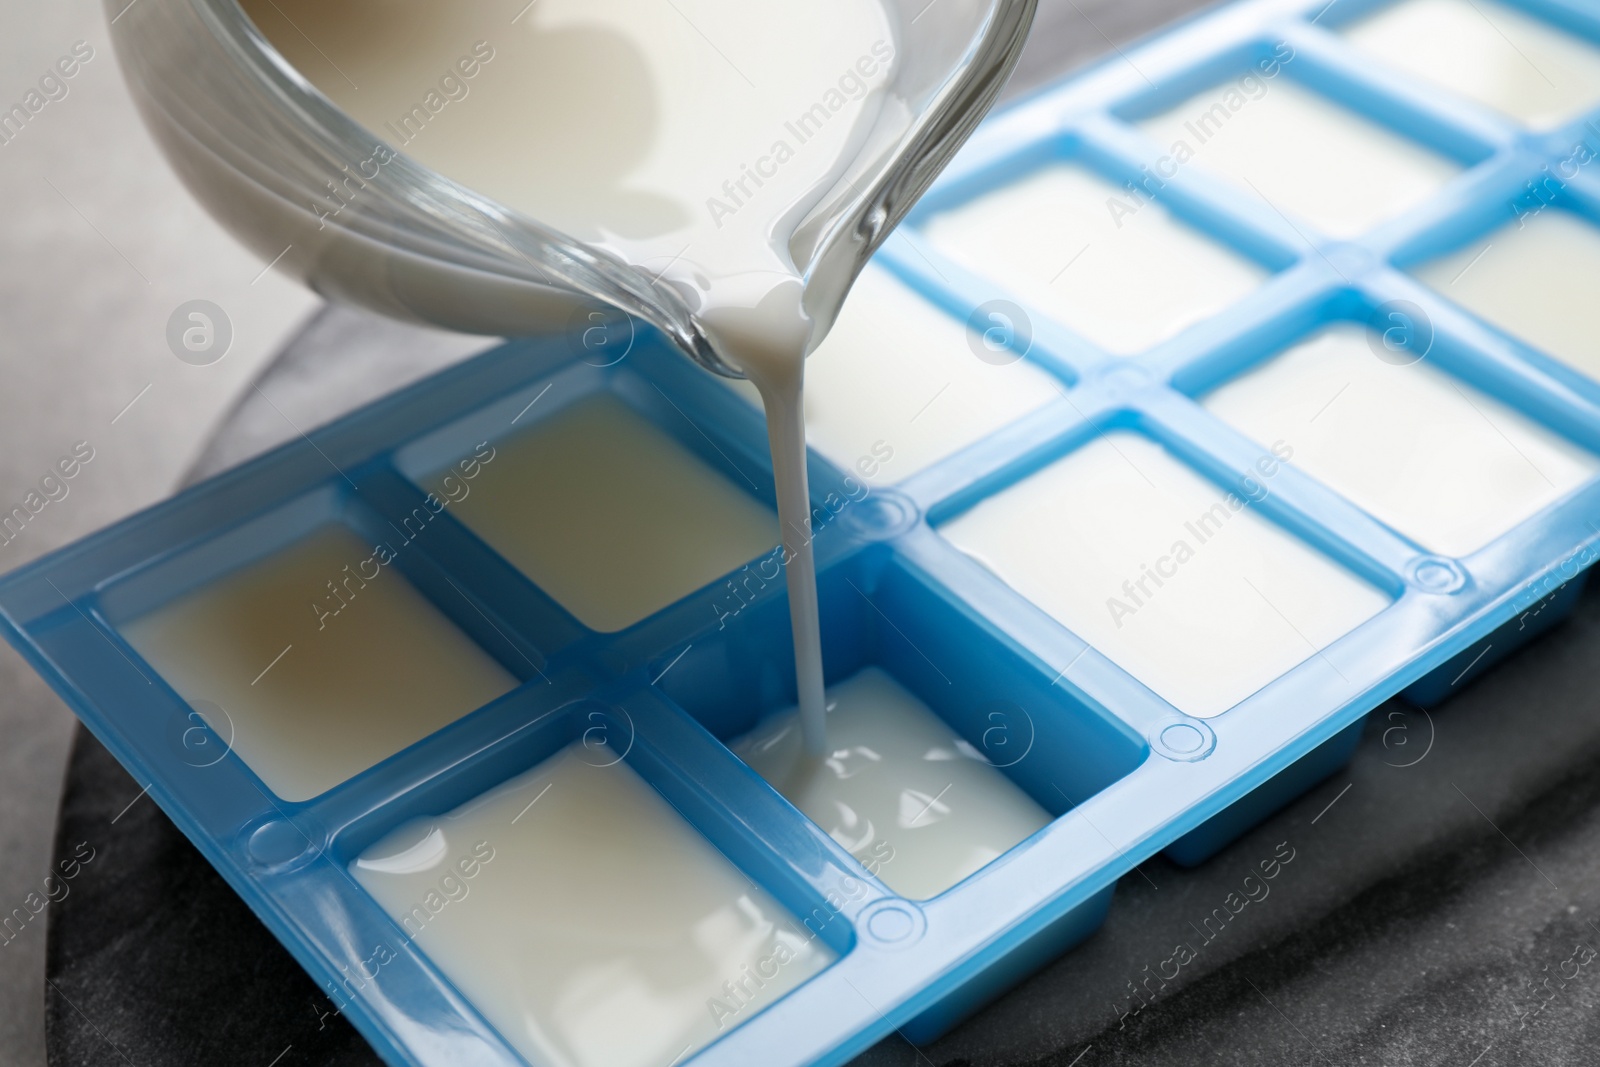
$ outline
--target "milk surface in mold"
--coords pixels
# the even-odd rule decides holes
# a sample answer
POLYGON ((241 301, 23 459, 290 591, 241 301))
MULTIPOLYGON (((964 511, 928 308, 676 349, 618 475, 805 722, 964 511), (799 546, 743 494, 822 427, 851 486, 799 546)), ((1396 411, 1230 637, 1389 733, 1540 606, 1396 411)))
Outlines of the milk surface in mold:
MULTIPOLYGON (((988 498, 938 528, 942 536, 1178 709, 1197 718, 1218 715, 1306 659, 1323 656, 1328 646, 1390 603, 1382 592, 1260 515, 1259 507, 1201 477, 1148 438, 1126 431, 1110 431, 988 498)), ((1290 442, 1276 442, 1261 458, 1274 473, 1295 454, 1290 442)), ((1257 480, 1270 495, 1272 478, 1262 473, 1257 480)))
POLYGON ((451 513, 590 629, 607 632, 626 628, 773 549, 780 539, 775 515, 747 485, 744 489, 609 393, 600 392, 570 405, 495 444, 495 459, 484 465, 469 494, 449 508, 451 513))
POLYGON ((1138 353, 1225 309, 1258 288, 1268 275, 1263 268, 1178 220, 1159 201, 1115 185, 1076 165, 1053 165, 933 216, 923 227, 928 242, 958 263, 1116 355, 1138 353))
POLYGON ((881 668, 869 667, 828 689, 828 751, 820 762, 805 758, 794 712, 780 713, 733 746, 735 752, 894 891, 913 900, 935 896, 971 875, 1049 823, 1050 814, 881 668))
POLYGON ((1173 108, 1139 123, 1169 158, 1227 179, 1274 217, 1281 212, 1333 237, 1352 238, 1426 201, 1460 171, 1461 165, 1291 80, 1292 59, 1274 78, 1265 78, 1253 71, 1192 97, 1173 108))
POLYGON ((1600 276, 1600 231, 1593 222, 1531 199, 1518 202, 1524 216, 1441 258, 1412 268, 1416 276, 1446 297, 1522 341, 1563 362, 1592 379, 1600 380, 1600 302, 1595 301, 1595 282, 1600 276))
POLYGON ((607 744, 579 742, 455 810, 404 824, 365 850, 348 868, 405 934, 529 1062, 556 1067, 662 1067, 699 1050, 818 972, 836 957, 812 927, 796 919, 695 830, 607 744))
POLYGON ((399 573, 396 560, 406 547, 391 541, 368 543, 343 526, 329 526, 118 627, 121 633, 272 792, 286 801, 309 800, 512 689, 518 681, 446 618, 399 573))
POLYGON ((1494 398, 1422 360, 1393 362, 1373 354, 1384 349, 1360 326, 1332 327, 1215 390, 1202 400, 1206 408, 1259 442, 1293 441, 1295 465, 1428 550, 1447 555, 1466 556, 1593 478, 1600 467, 1597 458, 1494 398))
POLYGON ((1600 48, 1580 37, 1494 0, 1401 0, 1353 24, 1342 32, 1357 48, 1391 66, 1497 110, 1538 130, 1554 127, 1600 105, 1600 48))

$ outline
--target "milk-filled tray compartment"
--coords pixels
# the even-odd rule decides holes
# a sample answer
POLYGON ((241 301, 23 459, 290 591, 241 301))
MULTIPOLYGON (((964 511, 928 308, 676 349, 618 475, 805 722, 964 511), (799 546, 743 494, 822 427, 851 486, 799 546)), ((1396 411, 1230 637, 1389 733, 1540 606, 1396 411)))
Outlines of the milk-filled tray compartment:
POLYGON ((537 717, 510 735, 334 830, 328 863, 370 900, 387 918, 375 935, 397 983, 414 982, 470 1006, 461 1018, 489 1046, 514 1049, 530 1062, 648 1067, 703 1048, 815 977, 854 946, 853 917, 878 893, 801 834, 791 839, 747 819, 762 806, 744 803, 741 768, 674 709, 638 694, 607 702, 585 699, 537 717))
POLYGON ((672 608, 655 629, 682 630, 685 616, 707 615, 717 580, 770 552, 779 540, 764 430, 733 398, 699 380, 703 374, 664 353, 653 340, 628 361, 602 369, 580 362, 551 376, 538 378, 399 449, 393 461, 403 480, 385 500, 390 512, 413 513, 429 496, 449 502, 436 524, 434 554, 483 573, 484 594, 504 603, 506 613, 547 651, 631 628, 672 608), (469 485, 462 470, 477 471, 469 485))
MULTIPOLYGON (((1361 550, 1359 532, 1346 539, 1307 525, 1303 508, 1315 508, 1315 487, 1290 466, 1294 452, 1284 441, 1241 447, 1168 402, 1165 390, 1129 390, 1100 399, 1110 409, 992 482, 957 495, 933 516, 938 538, 928 544, 930 561, 956 575, 967 599, 986 605, 991 616, 1016 618, 1016 630, 1054 670, 1054 684, 1108 709, 1168 761, 1209 760, 1217 730, 1270 707, 1346 694, 1379 648, 1406 631, 1405 582, 1361 550), (1056 566, 1039 568, 1041 549, 1056 553, 1056 566)), ((1338 768, 1352 756, 1363 724, 1359 715, 1313 745, 1259 786, 1167 843, 1166 853, 1181 864, 1197 864, 1338 768)))
POLYGON ((1042 354, 1059 344, 1070 353, 1084 348, 1125 357, 1147 351, 1251 298, 1291 258, 1260 242, 1228 241, 1213 231, 1229 229, 1228 220, 1181 196, 1137 189, 1148 174, 1117 159, 1063 144, 1057 153, 1008 178, 1006 184, 976 183, 970 194, 954 185, 919 206, 914 224, 925 264, 941 282, 959 280, 1044 317, 1028 324, 1042 354), (1065 336, 1078 341, 1067 348, 1065 336))
POLYGON ((1111 358, 1165 359, 1217 343, 1222 322, 1269 319, 1285 303, 1284 271, 1295 264, 1298 252, 1279 235, 1262 231, 1231 205, 1200 196, 1183 183, 1154 181, 1136 135, 1101 119, 1097 137, 1065 136, 1044 144, 1000 145, 1000 158, 957 170, 920 201, 904 229, 889 241, 878 258, 977 335, 968 346, 987 365, 1008 369, 1036 365, 1075 385, 1111 358))
MULTIPOLYGON (((770 667, 788 653, 787 628, 776 618, 703 635, 662 666, 651 665, 656 690, 711 729, 746 766, 750 781, 831 845, 862 881, 926 908, 926 940, 942 937, 986 893, 1017 895, 1021 868, 1072 811, 1134 773, 1147 756, 1146 743, 1126 724, 1053 684, 1051 672, 909 557, 879 546, 823 571, 820 581, 827 690, 828 748, 820 761, 807 763, 795 714, 792 676, 770 667), (773 628, 771 644, 757 651, 738 634, 741 628, 773 628), (769 664, 765 673, 738 669, 759 656, 769 664)), ((1039 942, 994 954, 958 994, 934 999, 900 1029, 915 1040, 932 1039, 1045 958, 1041 953, 1063 951, 1099 926, 1110 900, 1110 885, 1080 897, 1055 915, 1039 942)), ((926 539, 927 530, 913 530, 910 541, 926 539)))
MULTIPOLYGON (((1600 264, 1600 101, 1588 87, 1600 16, 1569 0, 1480 4, 1527 56, 1555 55, 1553 96, 1521 74, 1498 87, 1471 80, 1472 61, 1437 62, 1418 24, 1507 61, 1456 0, 1242 0, 1147 42, 991 118, 875 258, 806 375, 824 653, 847 770, 866 747, 845 720, 865 699, 926 743, 918 755, 987 774, 889 789, 895 834, 850 835, 768 762, 795 692, 765 429, 757 406, 672 353, 648 329, 597 354, 569 336, 511 344, 478 357, 1 579, 0 606, 10 637, 393 1064, 544 1062, 527 1031, 427 942, 514 852, 449 854, 454 890, 387 881, 450 815, 514 804, 518 835, 556 794, 537 792, 599 752, 623 752, 624 792, 672 814, 659 841, 712 852, 801 928, 830 959, 767 1003, 771 951, 699 1004, 716 1033, 649 1056, 652 1064, 836 1066, 893 1031, 925 1040, 1094 929, 1118 880, 1155 852, 1198 863, 1344 761, 1370 710, 1396 693, 1426 705, 1445 699, 1569 608, 1600 545, 1600 381, 1589 279, 1600 264), (315 781, 284 785, 185 677, 218 633, 152 635, 145 621, 306 545, 323 597, 297 607, 324 638, 359 621, 363 604, 403 600, 428 633, 393 645, 391 690, 449 643, 477 666, 428 671, 459 700, 315 781), (921 884, 897 877, 900 839, 937 817, 960 826, 953 792, 985 779, 1006 783, 1008 834, 988 861, 921 884), (544 507, 571 508, 578 541, 553 539, 544 507), (1036 532, 1068 566, 1022 567, 1036 532), (683 538, 686 511, 718 521, 715 538, 683 538)), ((258 692, 309 648, 288 636, 248 672, 258 692)), ((616 1033, 554 1038, 617 1056, 616 1033)))
POLYGON ((1600 120, 1584 127, 1568 152, 1550 168, 1506 193, 1506 202, 1466 214, 1452 225, 1423 235, 1397 259, 1407 271, 1450 304, 1443 325, 1471 336, 1477 346, 1492 352, 1508 352, 1592 399, 1600 398, 1600 311, 1588 297, 1588 284, 1600 270, 1600 185, 1592 172, 1600 167, 1600 120))
POLYGON ((1049 821, 1129 774, 1145 758, 1144 743, 1127 725, 1052 685, 1052 674, 951 591, 905 557, 870 551, 824 571, 820 578, 826 680, 829 698, 829 766, 819 781, 798 773, 803 770, 792 674, 772 667, 789 649, 787 627, 774 618, 749 622, 775 631, 767 645, 750 646, 735 627, 703 635, 656 673, 655 688, 704 724, 781 793, 785 793, 892 890, 916 900, 938 896, 1044 827, 1049 821), (754 660, 766 663, 762 672, 738 669, 754 660), (867 783, 867 793, 852 794, 853 780, 867 783))
MULTIPOLYGON (((1372 542, 1377 554, 1388 554, 1360 529, 1373 518, 1419 553, 1405 568, 1413 584, 1426 584, 1434 562, 1454 558, 1486 564, 1505 553, 1494 544, 1589 491, 1600 471, 1600 438, 1593 426, 1519 393, 1516 369, 1481 358, 1450 321, 1423 325, 1412 310, 1398 311, 1356 303, 1336 310, 1338 317, 1262 359, 1252 355, 1240 366, 1197 368, 1182 384, 1213 415, 1258 445, 1293 449, 1291 491, 1306 509, 1324 512, 1323 526, 1345 526, 1352 540, 1372 542), (1334 519, 1351 504, 1363 515, 1334 519)), ((1590 554, 1578 553, 1519 596, 1514 618, 1403 692, 1404 697, 1425 705, 1436 703, 1565 616, 1585 578, 1590 554)))
POLYGON ((1402 0, 1353 19, 1342 30, 1347 40, 1382 64, 1465 97, 1538 130, 1555 128, 1600 107, 1600 48, 1581 37, 1561 31, 1560 20, 1578 21, 1587 13, 1592 27, 1593 14, 1578 4, 1539 4, 1529 10, 1491 0, 1402 0))
MULTIPOLYGON (((1068 361, 1051 358, 1041 347, 1025 362, 983 335, 994 324, 965 322, 966 309, 955 315, 929 298, 929 291, 875 260, 864 269, 832 330, 806 363, 804 403, 809 446, 839 472, 836 487, 843 499, 860 498, 863 486, 887 486, 907 481, 974 445, 1010 433, 1060 397, 1075 376, 1068 361)), ((748 381, 721 380, 756 412, 762 410, 758 392, 748 381)), ((940 254, 923 248, 929 267, 940 254)))
POLYGON ((116 635, 111 639, 167 709, 165 732, 179 760, 192 765, 230 764, 211 774, 253 776, 267 793, 287 803, 302 803, 333 789, 509 694, 541 669, 528 651, 408 552, 376 514, 337 488, 328 486, 202 543, 167 556, 104 587, 94 611, 116 635))
POLYGON ((1037 610, 1071 632, 1184 716, 1215 718, 1307 660, 1325 657, 1333 645, 1390 606, 1390 590, 1309 546, 1273 519, 1283 506, 1272 480, 1292 453, 1279 441, 1276 455, 1263 446, 1251 491, 1212 482, 1150 437, 1116 424, 1099 427, 1077 446, 955 512, 939 517, 939 536, 1037 610))
POLYGON ((1116 112, 1162 149, 1162 158, 1217 185, 1218 194, 1236 196, 1336 239, 1354 239, 1422 206, 1494 151, 1491 143, 1470 133, 1438 124, 1432 111, 1400 98, 1378 95, 1354 67, 1324 54, 1314 44, 1288 38, 1260 40, 1237 57, 1228 56, 1181 79, 1135 98, 1116 112))
MULTIPOLYGON (((1470 371, 1470 354, 1455 347, 1451 337, 1435 334, 1428 357, 1412 361, 1413 351, 1386 349, 1384 336, 1362 323, 1334 322, 1200 397, 1204 409, 1260 445, 1289 453, 1296 469, 1317 480, 1426 551, 1466 559, 1600 476, 1600 457, 1499 398, 1515 395, 1490 367, 1471 375, 1479 385, 1451 369, 1470 371)), ((1600 444, 1600 434, 1592 427, 1577 437, 1592 449, 1600 444)))

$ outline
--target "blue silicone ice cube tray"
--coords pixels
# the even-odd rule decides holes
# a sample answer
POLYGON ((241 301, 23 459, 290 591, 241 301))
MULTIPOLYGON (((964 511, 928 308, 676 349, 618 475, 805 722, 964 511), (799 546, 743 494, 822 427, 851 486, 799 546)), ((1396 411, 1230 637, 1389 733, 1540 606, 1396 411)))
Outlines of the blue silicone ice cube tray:
MULTIPOLYGON (((895 485, 863 495, 851 473, 812 455, 814 497, 853 500, 816 534, 829 681, 877 664, 918 696, 1054 817, 1053 823, 955 887, 930 900, 901 899, 723 747, 794 696, 783 584, 747 567, 614 634, 590 631, 424 493, 423 474, 604 391, 769 504, 773 489, 760 414, 643 331, 624 350, 574 351, 569 337, 508 343, 6 576, 0 595, 8 635, 392 1064, 520 1064, 519 1056, 346 872, 358 853, 407 820, 451 810, 598 730, 684 818, 839 955, 836 964, 682 1061, 685 1065, 839 1064, 891 1032, 927 1040, 1096 928, 1120 877, 1157 850, 1195 864, 1349 759, 1367 713, 1394 694, 1431 705, 1563 615, 1600 543, 1600 486, 1590 481, 1461 559, 1431 553, 1287 462, 1264 497, 1249 488, 1266 450, 1210 414, 1195 399, 1334 322, 1399 331, 1396 345, 1583 448, 1600 452, 1600 383, 1456 306, 1406 273, 1540 207, 1600 226, 1600 177, 1570 162, 1579 143, 1600 152, 1600 109, 1539 133, 1361 57, 1337 31, 1380 3, 1245 0, 1196 19, 991 117, 876 260, 946 313, 984 328, 1001 289, 918 238, 925 220, 1057 161, 1075 161, 1118 186, 1141 188, 1190 226, 1267 268, 1271 279, 1232 307, 1131 358, 1110 354, 1037 309, 1025 309, 1027 358, 1058 380, 1062 398, 895 485), (1214 486, 1390 596, 1388 607, 1220 715, 1186 715, 950 545, 938 525, 1113 429, 1148 437, 1214 486), (333 524, 372 542, 390 540, 422 508, 429 512, 393 563, 414 587, 521 682, 514 690, 320 795, 297 803, 277 797, 122 636, 126 622, 333 524), (1151 186, 1147 176, 1166 151, 1135 123, 1250 70, 1288 79, 1462 165, 1433 197, 1355 239, 1337 239, 1198 167, 1151 186)), ((1525 0, 1516 6, 1575 37, 1600 41, 1600 7, 1575 0, 1525 0)))

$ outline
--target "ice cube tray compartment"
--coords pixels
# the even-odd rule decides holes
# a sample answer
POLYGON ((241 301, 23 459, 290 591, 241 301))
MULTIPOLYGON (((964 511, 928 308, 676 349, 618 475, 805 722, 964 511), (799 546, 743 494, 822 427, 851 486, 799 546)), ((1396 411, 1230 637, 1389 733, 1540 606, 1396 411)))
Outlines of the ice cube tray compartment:
MULTIPOLYGON (((514 1050, 346 871, 349 861, 407 820, 452 811, 574 743, 601 735, 687 823, 839 956, 828 967, 681 1063, 838 1065, 892 1031, 927 1040, 1096 928, 1119 878, 1157 850, 1195 864, 1347 760, 1367 712, 1392 695, 1434 704, 1565 613, 1600 549, 1600 484, 1583 470, 1498 536, 1455 557, 1431 549, 1288 459, 1264 474, 1272 445, 1208 404, 1330 328, 1370 332, 1374 360, 1425 359, 1437 380, 1503 405, 1583 463, 1600 451, 1600 390, 1593 354, 1544 322, 1593 312, 1565 304, 1519 319, 1451 281, 1505 227, 1559 220, 1580 247, 1600 230, 1600 162, 1563 167, 1582 143, 1600 157, 1600 106, 1534 127, 1428 80, 1427 65, 1383 65, 1350 39, 1385 3, 1359 0, 1243 0, 1194 19, 992 116, 878 255, 874 267, 980 338, 983 359, 1023 358, 1058 393, 946 456, 924 450, 912 474, 868 487, 844 456, 811 455, 828 680, 881 666, 1055 818, 1049 825, 955 887, 926 900, 903 900, 732 754, 726 745, 794 698, 785 592, 768 549, 621 629, 590 626, 493 548, 494 541, 428 493, 448 466, 597 397, 616 402, 757 505, 771 507, 771 474, 759 412, 642 330, 622 353, 581 351, 564 338, 516 342, 462 364, 0 579, 7 635, 247 901, 390 1063, 521 1063, 514 1050), (1062 462, 1127 436, 1272 531, 1377 591, 1382 608, 1216 715, 1190 715, 962 551, 940 531, 1062 462), (421 597, 513 677, 515 687, 307 800, 279 798, 123 636, 129 622, 330 527, 405 542, 394 565, 421 597), (1134 209, 1128 227, 1156 218, 1234 259, 1254 279, 1226 306, 1186 315, 1133 342, 1074 325, 1072 306, 1034 307, 939 230, 986 197, 1062 167, 1134 209), (1197 157, 1174 167, 1150 120, 1249 73, 1241 109, 1277 94, 1386 131, 1379 141, 1439 166, 1426 193, 1359 227, 1270 199, 1197 157), (1009 761, 1024 725, 1028 754, 1009 761)), ((1600 11, 1576 0, 1517 0, 1515 10, 1590 50, 1600 38, 1600 11)), ((1061 246, 1059 270, 1081 249, 1061 246)))

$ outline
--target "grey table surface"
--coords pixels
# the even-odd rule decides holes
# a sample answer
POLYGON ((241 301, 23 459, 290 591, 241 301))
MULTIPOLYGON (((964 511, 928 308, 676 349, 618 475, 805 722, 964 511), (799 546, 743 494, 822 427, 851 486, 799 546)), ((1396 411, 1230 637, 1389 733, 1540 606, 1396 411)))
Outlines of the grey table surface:
MULTIPOLYGON (((904 1064, 1307 1063, 1461 1064, 1598 1062, 1600 987, 1589 968, 1565 978, 1576 944, 1600 945, 1600 850, 1600 717, 1594 714, 1600 640, 1600 596, 1589 596, 1572 623, 1489 677, 1432 720, 1397 706, 1380 709, 1353 765, 1198 871, 1181 871, 1155 859, 1124 880, 1107 928, 931 1048, 918 1051, 891 1038, 861 1059, 873 1067, 904 1064), (1266 901, 1151 999, 1130 991, 1237 882, 1282 840, 1298 855, 1266 901)), ((371 1055, 207 866, 96 746, 79 743, 56 847, 70 853, 80 839, 100 848, 67 907, 54 909, 45 1000, 53 1063, 365 1063, 371 1055)), ((201 452, 191 476, 216 472, 305 429, 482 348, 483 341, 402 327, 351 311, 328 309, 286 347, 201 452)), ((1199 5, 1192 2, 1047 1, 1010 91, 1018 94, 1199 5)), ((0 997, 42 984, 0 970, 0 997)))

